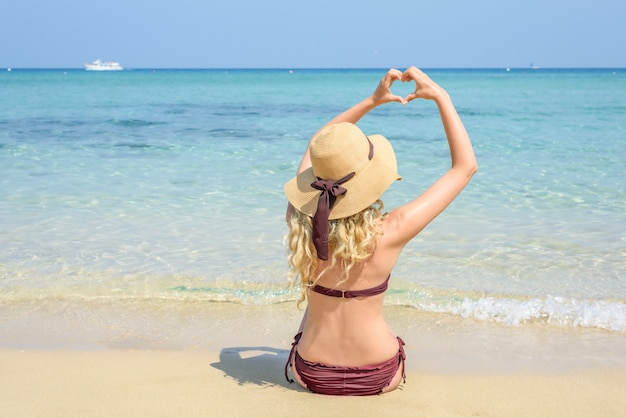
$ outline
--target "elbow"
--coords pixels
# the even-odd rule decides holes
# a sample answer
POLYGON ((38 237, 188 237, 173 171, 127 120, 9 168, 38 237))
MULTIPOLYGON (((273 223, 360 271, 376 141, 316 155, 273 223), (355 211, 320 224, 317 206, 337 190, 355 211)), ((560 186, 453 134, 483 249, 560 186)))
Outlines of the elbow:
POLYGON ((473 154, 472 157, 468 162, 467 167, 467 172, 470 179, 478 170, 478 164, 475 156, 473 154))
POLYGON ((470 179, 478 170, 478 165, 476 160, 474 160, 472 165, 468 168, 468 172, 470 179))
POLYGON ((468 161, 458 168, 463 171, 468 178, 469 180, 478 170, 478 165, 476 160, 472 159, 471 161, 468 161))
POLYGON ((478 170, 478 166, 476 160, 471 161, 473 162, 467 164, 463 166, 462 171, 461 171, 465 177, 466 181, 466 184, 470 182, 470 181, 474 175, 478 170))
POLYGON ((474 175, 478 170, 478 166, 476 162, 474 162, 474 163, 468 170, 468 182, 471 180, 474 175))

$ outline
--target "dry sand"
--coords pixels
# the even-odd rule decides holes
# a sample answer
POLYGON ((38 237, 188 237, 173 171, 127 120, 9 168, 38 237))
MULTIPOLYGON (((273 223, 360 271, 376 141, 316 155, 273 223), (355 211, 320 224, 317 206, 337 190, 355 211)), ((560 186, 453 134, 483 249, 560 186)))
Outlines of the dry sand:
POLYGON ((173 350, 169 351, 125 350, 87 351, 23 351, 13 350, 0 352, 0 416, 82 417, 284 417, 333 416, 378 417, 384 416, 415 417, 618 417, 626 411, 626 374, 618 371, 560 373, 552 374, 437 374, 409 372, 406 384, 400 389, 386 395, 360 398, 319 396, 305 392, 296 385, 285 383, 281 372, 284 357, 263 349, 244 352, 224 352, 220 355, 204 351, 173 350))

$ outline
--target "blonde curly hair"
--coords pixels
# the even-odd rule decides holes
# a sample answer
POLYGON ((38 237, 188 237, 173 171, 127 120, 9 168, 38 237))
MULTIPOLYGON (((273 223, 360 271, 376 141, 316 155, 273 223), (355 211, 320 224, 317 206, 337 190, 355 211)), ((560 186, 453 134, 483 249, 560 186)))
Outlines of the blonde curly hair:
POLYGON ((382 200, 378 200, 367 208, 355 214, 341 219, 329 220, 328 243, 331 255, 331 262, 323 271, 316 275, 318 259, 312 239, 312 218, 295 209, 288 220, 288 232, 285 239, 288 254, 289 276, 289 281, 292 286, 300 286, 301 296, 298 302, 298 307, 306 298, 307 288, 315 285, 321 276, 328 270, 340 263, 342 272, 337 284, 343 283, 349 278, 350 270, 358 263, 368 258, 375 250, 378 239, 383 233, 382 228, 383 212, 384 206, 382 200))

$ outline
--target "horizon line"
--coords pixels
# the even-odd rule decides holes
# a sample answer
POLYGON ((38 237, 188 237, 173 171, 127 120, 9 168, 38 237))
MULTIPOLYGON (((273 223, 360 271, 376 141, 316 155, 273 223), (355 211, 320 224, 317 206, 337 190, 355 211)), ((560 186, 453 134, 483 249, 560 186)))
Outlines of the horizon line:
MULTIPOLYGON (((390 68, 405 68, 403 67, 124 67, 123 70, 116 70, 119 71, 142 70, 286 70, 284 71, 297 70, 387 70, 390 68)), ((601 66, 579 67, 562 67, 558 66, 552 67, 528 66, 521 67, 509 66, 487 67, 475 66, 477 67, 458 67, 417 67, 424 70, 569 70, 589 70, 596 69, 600 70, 605 69, 607 70, 626 69, 626 67, 605 67, 601 66)), ((86 71, 83 66, 75 67, 19 67, 3 66, 7 71, 14 70, 81 70, 86 71)))

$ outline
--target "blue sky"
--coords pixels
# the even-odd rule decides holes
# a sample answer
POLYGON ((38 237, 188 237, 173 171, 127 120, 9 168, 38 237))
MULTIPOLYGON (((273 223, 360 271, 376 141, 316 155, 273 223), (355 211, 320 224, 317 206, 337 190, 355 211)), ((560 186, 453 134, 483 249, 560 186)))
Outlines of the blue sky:
POLYGON ((502 0, 436 0, 422 1, 320 0, 305 2, 281 0, 110 0, 99 2, 80 0, 16 0, 4 2, 0 16, 0 68, 73 68, 95 59, 114 60, 129 68, 382 68, 415 65, 425 68, 482 68, 527 67, 532 63, 541 67, 626 67, 626 0, 520 0, 513 2, 502 0))

